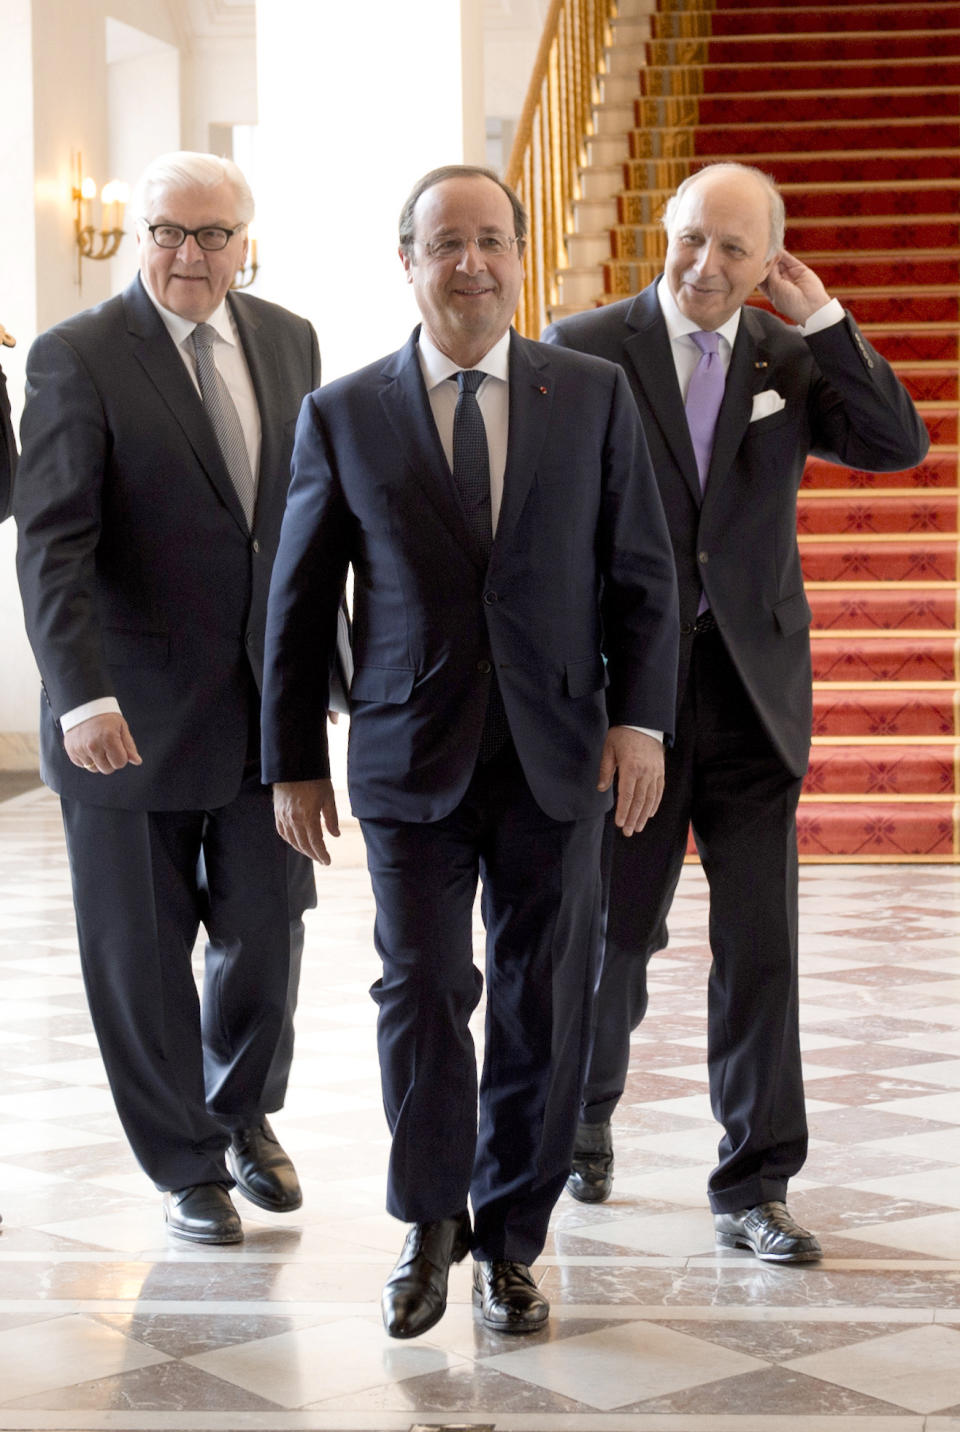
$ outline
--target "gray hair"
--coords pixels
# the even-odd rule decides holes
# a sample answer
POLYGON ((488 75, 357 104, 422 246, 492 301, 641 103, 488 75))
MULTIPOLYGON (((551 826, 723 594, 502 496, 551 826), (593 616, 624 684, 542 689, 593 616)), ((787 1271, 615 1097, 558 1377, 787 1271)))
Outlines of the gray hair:
POLYGON ((404 203, 399 220, 399 246, 406 255, 411 254, 415 239, 414 211, 419 198, 431 188, 450 179, 463 178, 486 178, 496 184, 511 202, 516 237, 520 242, 518 247, 521 251, 527 234, 528 224, 527 212, 519 197, 510 186, 503 182, 494 170, 482 166, 462 165, 447 165, 430 171, 417 181, 404 203))
POLYGON ((252 192, 242 171, 232 160, 211 154, 188 151, 174 151, 158 156, 148 165, 135 184, 130 201, 130 209, 133 219, 146 219, 156 194, 160 191, 196 187, 213 189, 226 182, 231 186, 236 200, 238 223, 247 224, 253 219, 255 206, 252 192))
POLYGON ((749 174, 759 181, 767 192, 770 211, 770 241, 766 258, 772 258, 784 248, 786 221, 784 201, 773 178, 756 167, 735 162, 719 162, 704 167, 687 176, 667 202, 662 221, 669 239, 677 210, 685 193, 705 176, 720 170, 749 174))

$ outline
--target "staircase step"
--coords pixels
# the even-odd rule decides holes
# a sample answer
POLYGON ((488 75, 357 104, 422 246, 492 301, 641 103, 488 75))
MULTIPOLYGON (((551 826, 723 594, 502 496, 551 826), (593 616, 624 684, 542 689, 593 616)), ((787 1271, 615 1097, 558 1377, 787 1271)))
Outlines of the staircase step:
POLYGON ((957 27, 959 6, 955 3, 876 5, 850 4, 838 16, 836 4, 813 6, 800 5, 772 7, 768 5, 725 7, 702 11, 668 12, 654 18, 654 33, 657 38, 685 38, 702 23, 703 33, 714 36, 758 34, 799 36, 836 29, 846 34, 861 31, 913 30, 957 27))
POLYGON ((956 535, 932 536, 925 534, 915 539, 875 539, 853 540, 847 536, 831 540, 820 538, 803 538, 800 549, 804 579, 813 582, 955 582, 958 577, 958 540, 956 535))
MULTIPOLYGON (((858 88, 904 88, 948 87, 960 83, 960 59, 951 54, 932 55, 921 59, 896 58, 864 64, 861 60, 833 57, 796 59, 785 55, 777 64, 768 59, 727 63, 711 62, 706 68, 683 62, 664 64, 646 56, 646 64, 641 57, 638 69, 642 93, 649 96, 730 94, 738 92, 762 92, 766 87, 773 95, 782 91, 808 90, 818 94, 827 90, 858 88)), ((800 52, 800 45, 791 40, 794 55, 800 52)))
MULTIPOLYGON (((697 156, 704 159, 737 151, 743 155, 754 149, 761 134, 765 148, 773 152, 872 151, 882 152, 894 149, 960 148, 960 118, 951 117, 932 120, 906 118, 887 121, 853 120, 838 124, 832 118, 799 123, 754 127, 734 124, 699 125, 691 131, 697 156)), ((629 135, 631 154, 643 153, 644 135, 648 143, 651 137, 648 131, 631 130, 629 135)))
POLYGON ((922 324, 913 325, 905 324, 867 324, 861 326, 872 344, 888 361, 903 361, 913 359, 947 361, 957 364, 960 359, 960 337, 956 323, 922 324))
POLYGON ((900 181, 894 188, 888 183, 827 184, 820 186, 794 183, 781 186, 791 222, 810 217, 925 214, 940 212, 956 216, 960 205, 960 177, 931 184, 924 180, 900 181))
POLYGON ((901 381, 916 403, 931 401, 956 403, 960 394, 960 373, 956 360, 946 361, 933 360, 924 362, 917 362, 913 360, 895 360, 892 365, 901 381))
MULTIPOLYGON (((960 219, 935 216, 917 216, 900 219, 895 217, 812 219, 788 221, 785 246, 793 252, 829 251, 841 256, 868 257, 871 253, 897 251, 907 248, 952 252, 960 263, 960 219)), ((662 224, 652 219, 645 222, 615 223, 612 232, 613 257, 628 258, 665 252, 665 236, 662 224)))
POLYGON ((825 492, 803 489, 798 508, 798 531, 801 535, 846 534, 856 537, 865 534, 889 534, 895 536, 910 534, 940 534, 951 536, 957 534, 960 499, 956 490, 919 491, 915 490, 862 490, 853 499, 849 492, 825 492))
POLYGON ((804 494, 816 489, 873 489, 914 487, 920 489, 956 488, 960 477, 960 462, 956 448, 930 449, 924 461, 917 467, 904 472, 882 473, 870 473, 838 466, 823 459, 809 458, 805 467, 802 488, 804 494))
POLYGON ((954 862, 960 855, 960 806, 948 800, 832 802, 819 798, 802 800, 798 813, 798 844, 801 861, 913 862, 954 862))
MULTIPOLYGON (((637 94, 638 85, 631 97, 634 118, 624 127, 650 128, 661 125, 690 127, 730 124, 769 125, 771 119, 769 94, 732 95, 726 94, 692 97, 647 97, 637 94)), ((832 121, 882 120, 923 116, 939 118, 957 111, 959 89, 955 87, 906 88, 897 90, 863 88, 831 92, 830 112, 832 121)), ((811 103, 809 90, 778 94, 776 105, 776 125, 809 121, 811 103)))
POLYGON ((911 736, 960 737, 960 688, 946 684, 929 688, 898 683, 814 683, 813 700, 813 731, 815 736, 866 736, 892 738, 911 736))
POLYGON ((960 637, 954 634, 937 635, 926 632, 921 639, 908 633, 892 635, 856 634, 837 637, 829 633, 815 631, 810 634, 814 679, 823 682, 838 680, 852 681, 955 682, 960 680, 960 637))
POLYGON ((802 789, 805 797, 827 796, 855 792, 874 798, 891 795, 906 796, 960 796, 960 746, 949 743, 898 745, 892 742, 861 745, 851 743, 819 743, 812 749, 810 767, 802 789))
POLYGON ((957 587, 867 587, 850 584, 825 585, 812 585, 806 590, 812 613, 812 626, 821 631, 856 633, 906 630, 944 634, 955 633, 958 626, 957 587))
MULTIPOLYGON (((855 63, 869 70, 875 64, 894 61, 900 64, 913 60, 960 57, 960 28, 922 28, 894 33, 876 32, 856 34, 822 32, 806 35, 801 43, 805 63, 822 62, 832 66, 838 63, 855 63)), ((801 46, 792 35, 743 36, 738 35, 693 39, 652 40, 647 47, 649 65, 660 67, 689 65, 692 60, 691 50, 695 49, 695 62, 709 68, 721 65, 754 66, 760 64, 772 66, 790 62, 801 46)), ((770 76, 770 88, 777 86, 777 75, 770 76)))
MULTIPOLYGON (((753 149, 748 153, 749 161, 771 174, 779 184, 806 182, 812 185, 837 185, 855 183, 859 180, 893 186, 909 180, 916 181, 920 167, 924 182, 957 178, 957 159, 955 150, 930 148, 923 154, 922 167, 914 150, 899 151, 883 155, 874 150, 857 153, 805 153, 796 155, 753 149)), ((693 169, 722 158, 744 161, 744 152, 727 154, 699 160, 689 154, 671 157, 653 156, 628 156, 624 170, 623 188, 673 188, 693 169)))

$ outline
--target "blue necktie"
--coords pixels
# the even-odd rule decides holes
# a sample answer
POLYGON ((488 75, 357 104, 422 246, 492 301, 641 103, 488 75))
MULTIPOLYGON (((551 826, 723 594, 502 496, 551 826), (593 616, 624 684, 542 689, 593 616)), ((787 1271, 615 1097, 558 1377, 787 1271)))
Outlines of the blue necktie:
MULTIPOLYGON (((485 425, 476 394, 486 374, 478 370, 467 370, 456 374, 459 394, 454 416, 453 437, 453 477, 470 530, 485 561, 489 558, 493 540, 489 456, 485 425)), ((479 751, 479 762, 485 763, 502 750, 509 739, 509 727, 495 670, 491 669, 491 684, 479 751)))
POLYGON ((704 491, 712 453, 716 423, 724 395, 725 377, 719 353, 719 334, 711 331, 697 331, 689 335, 700 350, 701 356, 691 377, 685 402, 687 420, 697 462, 701 493, 704 491))
POLYGON ((484 558, 489 556, 493 541, 488 447, 484 422, 476 394, 486 375, 480 370, 459 371, 456 376, 459 394, 454 417, 453 436, 453 477, 471 533, 475 537, 484 558))

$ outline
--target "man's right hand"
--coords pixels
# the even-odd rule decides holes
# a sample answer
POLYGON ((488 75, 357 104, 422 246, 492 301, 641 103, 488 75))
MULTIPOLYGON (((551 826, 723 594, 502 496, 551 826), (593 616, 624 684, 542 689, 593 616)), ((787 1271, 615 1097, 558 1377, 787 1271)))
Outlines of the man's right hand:
POLYGON ((71 763, 88 771, 108 775, 130 764, 138 766, 143 763, 126 721, 119 713, 107 713, 91 717, 74 726, 64 734, 64 749, 71 763))
POLYGON ((323 827, 334 838, 340 834, 333 784, 328 778, 294 782, 278 782, 273 785, 273 798, 276 828, 283 839, 301 853, 323 865, 328 865, 332 862, 323 838, 323 827))

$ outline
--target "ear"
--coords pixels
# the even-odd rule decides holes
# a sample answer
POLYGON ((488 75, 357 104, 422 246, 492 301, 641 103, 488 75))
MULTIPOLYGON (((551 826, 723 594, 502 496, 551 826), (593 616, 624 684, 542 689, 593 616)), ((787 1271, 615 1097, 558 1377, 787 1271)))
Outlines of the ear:
POLYGON ((238 266, 241 269, 246 267, 249 245, 249 237, 247 229, 245 227, 242 239, 240 262, 238 266))
POLYGON ((412 259, 409 254, 402 247, 398 249, 398 254, 402 263, 408 284, 413 282, 413 275, 412 270, 414 266, 412 259))

